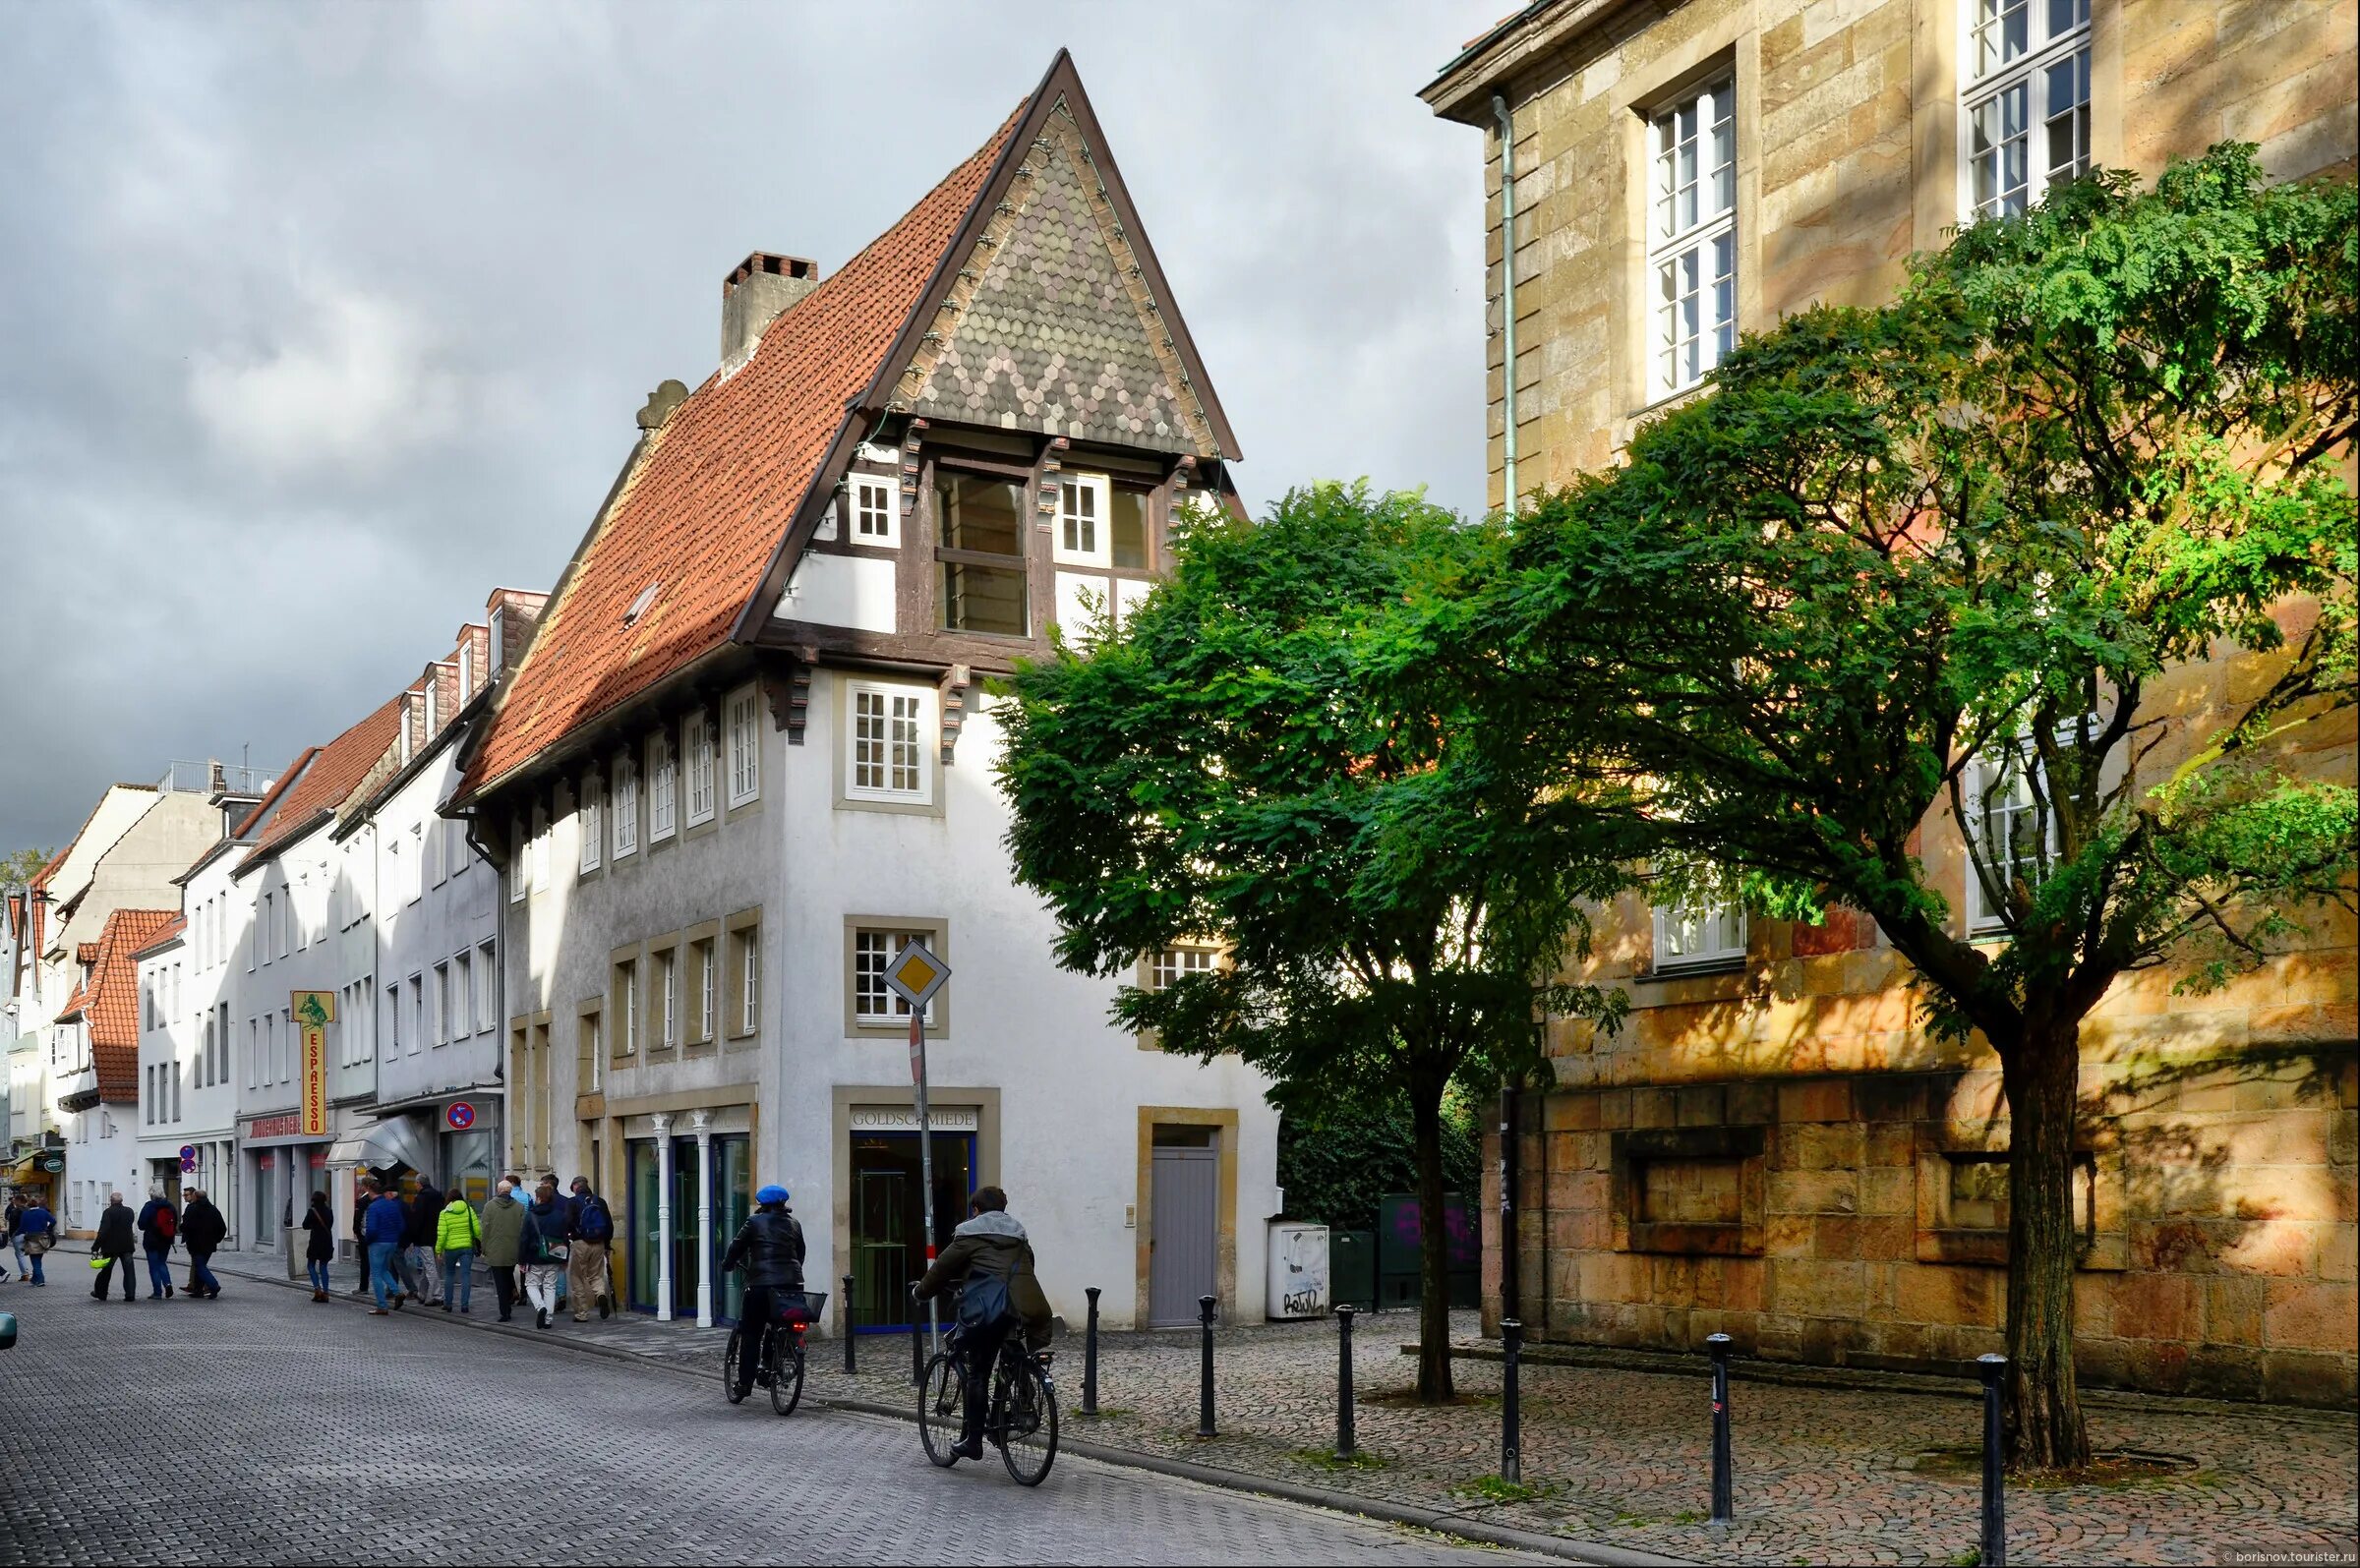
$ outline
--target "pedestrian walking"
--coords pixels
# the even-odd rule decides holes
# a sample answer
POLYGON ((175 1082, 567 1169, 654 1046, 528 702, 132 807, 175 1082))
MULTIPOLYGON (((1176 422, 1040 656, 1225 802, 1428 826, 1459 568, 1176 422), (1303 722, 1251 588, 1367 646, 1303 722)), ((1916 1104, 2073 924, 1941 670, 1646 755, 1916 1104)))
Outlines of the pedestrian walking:
POLYGON ((174 1293, 168 1257, 176 1242, 179 1222, 178 1212, 159 1187, 150 1189, 150 1196, 138 1214, 137 1226, 146 1259, 151 1302, 169 1299, 174 1293))
POLYGON ((408 1294, 422 1306, 437 1306, 442 1298, 435 1253, 439 1224, 443 1205, 442 1194, 432 1183, 422 1178, 416 1193, 409 1201, 409 1225, 403 1251, 403 1276, 408 1294))
MULTIPOLYGON (((29 1278, 21 1229, 21 1219, 27 1205, 19 1194, 12 1192, 4 1208, 0 1210, 0 1236, 5 1238, 15 1261, 17 1274, 29 1278)), ((0 1283, 8 1278, 8 1270, 0 1266, 0 1283)))
POLYGON ((611 1210, 603 1197, 599 1196, 586 1177, 577 1176, 572 1183, 573 1234, 567 1267, 568 1289, 574 1322, 586 1322, 593 1303, 601 1320, 609 1316, 611 1288, 610 1253, 615 1231, 611 1210))
POLYGON ((91 1256, 99 1260, 92 1295, 95 1300, 107 1300, 109 1281, 120 1264, 125 1302, 137 1300, 136 1287, 130 1259, 135 1249, 136 1231, 134 1212, 127 1207, 122 1192, 110 1192, 107 1206, 99 1218, 91 1248, 91 1256))
POLYGON ((355 1291, 356 1296, 369 1296, 372 1289, 372 1273, 366 1238, 364 1234, 367 1208, 380 1190, 374 1177, 366 1177, 356 1190, 352 1209, 354 1253, 359 1275, 355 1291))
POLYGON ((572 1230, 572 1209, 569 1201, 559 1191, 555 1175, 543 1177, 527 1212, 520 1256, 525 1269, 526 1294, 536 1312, 537 1327, 548 1329, 558 1307, 560 1287, 568 1261, 572 1230))
POLYGON ((21 1240, 23 1255, 30 1263, 29 1285, 45 1286, 43 1258, 55 1244, 57 1231, 54 1216, 36 1194, 29 1200, 19 1214, 13 1240, 21 1240))
POLYGON ((209 1259, 228 1234, 226 1220, 203 1189, 190 1189, 180 1218, 180 1236, 189 1257, 188 1292, 192 1299, 216 1299, 221 1294, 218 1281, 209 1268, 209 1259))
POLYGON ((395 1257, 404 1244, 408 1226, 408 1212, 399 1197, 373 1179, 364 1182, 363 1191, 371 1199, 363 1212, 362 1233, 369 1256, 371 1285, 375 1303, 371 1315, 384 1315, 400 1307, 407 1296, 395 1275, 395 1257))
POLYGON ((494 1197, 487 1202, 480 1217, 482 1255, 494 1281, 499 1321, 508 1322, 518 1295, 517 1269, 528 1212, 519 1178, 511 1175, 501 1178, 494 1197))
POLYGON ((454 1188, 437 1219, 436 1247, 440 1259, 442 1292, 441 1305, 445 1313, 451 1312, 454 1299, 461 1314, 470 1310, 473 1259, 483 1241, 483 1223, 462 1192, 454 1188))
POLYGON ((307 1271, 315 1303, 329 1301, 330 1285, 329 1267, 334 1255, 333 1215, 326 1192, 316 1190, 301 1226, 307 1234, 306 1251, 307 1271))

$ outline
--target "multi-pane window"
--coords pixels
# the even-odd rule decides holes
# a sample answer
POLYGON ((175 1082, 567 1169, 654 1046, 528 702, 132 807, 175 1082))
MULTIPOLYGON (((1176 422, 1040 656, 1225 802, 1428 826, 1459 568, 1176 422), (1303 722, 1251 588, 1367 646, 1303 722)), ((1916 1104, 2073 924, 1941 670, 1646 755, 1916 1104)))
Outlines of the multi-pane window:
POLYGON ((446 880, 445 857, 446 839, 439 829, 425 836, 425 850, 428 860, 427 879, 433 886, 440 886, 446 880))
POLYGON ((577 825, 579 843, 579 870, 583 872, 594 870, 601 864, 604 837, 601 781, 596 773, 584 775, 581 782, 577 809, 577 825))
POLYGON ((736 946, 736 971, 738 978, 738 1032, 750 1035, 759 1028, 760 967, 760 934, 758 926, 745 926, 732 932, 732 940, 736 946))
POLYGON ((1735 901, 1698 896, 1677 904, 1657 906, 1654 911, 1655 972, 1660 973, 1740 962, 1745 958, 1747 929, 1744 908, 1735 901))
POLYGON ((2014 215, 2039 200, 2049 186, 2086 174, 2091 166, 2091 0, 1968 0, 1968 82, 1962 113, 1968 214, 1974 218, 2014 215))
POLYGON ((668 1050, 678 1042, 679 1000, 677 951, 667 949, 654 954, 651 981, 654 1012, 651 1021, 652 1049, 668 1050))
POLYGON ((475 968, 480 977, 477 990, 477 1009, 475 1016, 476 1032, 490 1032, 498 1022, 497 1000, 497 972, 495 968, 495 943, 488 941, 479 945, 476 951, 475 968))
POLYGON ((612 794, 613 853, 618 860, 635 852, 638 839, 638 807, 637 771, 633 758, 626 753, 616 760, 612 794))
POLYGON ((1199 945, 1189 945, 1162 950, 1153 955, 1149 967, 1149 990, 1163 991, 1188 975, 1210 972, 1216 967, 1217 949, 1199 945))
POLYGON ((636 1054, 639 1031, 639 996, 637 963, 634 959, 616 963, 614 969, 612 1016, 614 1020, 614 1047, 616 1056, 626 1057, 636 1054))
POLYGON ((1736 272, 1734 80, 1724 79, 1663 109, 1651 121, 1652 187, 1648 260, 1653 279, 1650 393, 1660 399, 1694 385, 1734 347, 1736 339, 1736 272))
POLYGON ((1102 477, 1090 475, 1067 475, 1059 483, 1059 510, 1053 556, 1059 563, 1110 565, 1109 536, 1106 513, 1107 482, 1102 477))
POLYGON ((450 1003, 450 977, 447 963, 437 963, 433 972, 433 982, 430 994, 431 1006, 429 1024, 429 1038, 432 1045, 441 1046, 452 1037, 450 1003))
POLYGON ((673 836, 676 826, 678 766, 669 731, 660 731, 648 741, 648 767, 649 836, 651 842, 661 842, 673 836))
POLYGON ((712 937, 695 941, 691 949, 695 994, 692 1013, 693 1038, 701 1042, 712 1040, 716 1034, 719 980, 716 970, 717 945, 712 937))
POLYGON ((1971 853, 1966 878, 1971 931, 1982 934, 2004 926, 2007 901, 2015 882, 2036 888, 2057 854, 2059 842, 2056 815, 2039 778, 2040 766, 2027 742, 2016 742, 1971 761, 1965 782, 1966 829, 1982 864, 1979 874, 1971 853))
POLYGON ((418 1054, 428 1033, 425 995, 425 976, 413 975, 409 982, 409 1009, 412 1020, 412 1032, 409 1047, 409 1054, 418 1054))
POLYGON ((757 798, 759 791, 760 734, 758 725, 759 695, 758 690, 750 687, 732 696, 725 706, 726 740, 730 805, 734 808, 757 798))
POLYGON ((892 549, 898 545, 896 481, 886 478, 856 476, 850 482, 852 527, 850 540, 854 543, 892 549))
POLYGON ((692 827, 711 819, 715 811, 715 738, 712 717, 700 708, 689 714, 683 723, 683 749, 685 757, 686 822, 692 827))
POLYGON ((594 1010, 580 1013, 577 1021, 577 1080, 584 1092, 597 1093, 603 1088, 604 1048, 601 1012, 594 1010))
POLYGON ((1030 618, 1026 565, 1026 487, 1013 481, 945 469, 938 474, 935 497, 940 542, 936 553, 940 569, 939 595, 943 626, 947 629, 1023 637, 1030 634, 1030 618))
MULTIPOLYGON (((931 932, 865 929, 856 930, 854 950, 854 993, 856 1020, 863 1024, 888 1024, 906 1021, 912 1013, 907 1003, 884 982, 891 959, 913 941, 932 941, 931 932)), ((934 1010, 930 1002, 926 1013, 930 1023, 934 1010)))
POLYGON ((463 1037, 473 1032, 478 1004, 475 995, 475 976, 470 951, 462 951, 453 957, 449 1000, 449 1036, 454 1039, 463 1037))
POLYGON ((931 797, 931 777, 925 765, 923 736, 933 694, 926 689, 885 685, 854 684, 850 692, 850 740, 845 793, 851 798, 926 803, 931 797))

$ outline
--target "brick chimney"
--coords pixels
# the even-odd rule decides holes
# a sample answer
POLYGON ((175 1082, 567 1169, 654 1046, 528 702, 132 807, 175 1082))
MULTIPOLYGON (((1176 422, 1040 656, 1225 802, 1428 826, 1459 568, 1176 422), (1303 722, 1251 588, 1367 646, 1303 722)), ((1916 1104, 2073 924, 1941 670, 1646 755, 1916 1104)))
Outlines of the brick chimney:
POLYGON ((721 345, 721 371, 726 377, 750 359, 762 333, 774 319, 817 287, 820 277, 818 263, 807 259, 758 252, 750 255, 725 278, 721 345))

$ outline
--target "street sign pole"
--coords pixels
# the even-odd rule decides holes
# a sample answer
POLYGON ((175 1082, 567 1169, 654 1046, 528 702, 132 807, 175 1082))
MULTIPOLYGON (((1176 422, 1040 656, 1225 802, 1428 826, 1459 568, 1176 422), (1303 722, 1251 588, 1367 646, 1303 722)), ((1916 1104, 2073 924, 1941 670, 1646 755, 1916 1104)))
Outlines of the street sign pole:
MULTIPOLYGON (((933 1178, 924 1047, 924 1009, 914 1008, 911 1015, 910 1053, 916 1128, 920 1145, 922 1209, 925 1261, 930 1272, 936 1258, 936 1238, 933 1178)), ((929 1354, 939 1349, 938 1309, 936 1301, 930 1297, 927 1303, 927 1329, 929 1354)))

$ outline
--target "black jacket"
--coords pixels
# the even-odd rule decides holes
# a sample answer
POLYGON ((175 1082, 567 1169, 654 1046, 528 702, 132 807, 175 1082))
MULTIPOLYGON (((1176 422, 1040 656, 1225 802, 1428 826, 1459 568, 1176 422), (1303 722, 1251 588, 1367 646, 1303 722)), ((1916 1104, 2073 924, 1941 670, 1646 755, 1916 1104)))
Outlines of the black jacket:
POLYGON ((227 1234, 226 1222, 217 1207, 205 1197, 192 1200, 183 1210, 180 1220, 180 1239, 191 1254, 207 1254, 217 1249, 227 1234))
POLYGON ((135 1251, 135 1213, 124 1204, 111 1202, 102 1213, 97 1225, 92 1249, 92 1255, 128 1257, 135 1251))
POLYGON ((521 1264, 554 1263, 564 1260, 553 1249, 568 1246, 573 1234, 573 1212, 571 1200, 560 1193, 545 1205, 537 1199, 527 1206, 518 1258, 521 1264))
POLYGON ((438 1224, 444 1201, 442 1194, 429 1184, 422 1184, 409 1205, 409 1216, 405 1239, 406 1245, 431 1249, 436 1245, 438 1224))
POLYGON ((314 1206, 308 1208, 301 1225, 308 1234, 306 1251, 307 1261, 332 1261, 335 1255, 332 1212, 325 1207, 314 1206))
POLYGON ((745 1271, 744 1285, 748 1289, 779 1289, 798 1291, 802 1289, 805 1246, 801 1228, 789 1209, 758 1210, 748 1218, 728 1249, 720 1266, 723 1273, 742 1265, 745 1271))

